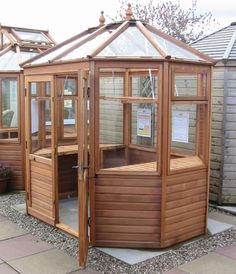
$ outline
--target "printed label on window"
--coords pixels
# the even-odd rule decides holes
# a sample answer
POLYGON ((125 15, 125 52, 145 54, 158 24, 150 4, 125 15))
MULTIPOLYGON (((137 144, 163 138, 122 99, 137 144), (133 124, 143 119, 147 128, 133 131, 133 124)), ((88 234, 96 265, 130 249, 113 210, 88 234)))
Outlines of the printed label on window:
POLYGON ((188 143, 189 129, 189 113, 187 112, 177 111, 173 111, 172 114, 172 141, 186 143, 188 143))
POLYGON ((137 136, 147 137, 151 137, 151 109, 149 109, 139 108, 137 111, 137 136))

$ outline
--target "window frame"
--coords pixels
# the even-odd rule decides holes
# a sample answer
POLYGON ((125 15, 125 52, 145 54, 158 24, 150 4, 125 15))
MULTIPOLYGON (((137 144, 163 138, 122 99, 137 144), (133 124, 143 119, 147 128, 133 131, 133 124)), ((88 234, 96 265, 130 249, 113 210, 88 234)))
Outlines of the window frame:
POLYGON ((2 128, 2 104, 0 104, 0 132, 3 133, 7 133, 8 135, 15 132, 17 133, 17 137, 13 138, 0 138, 0 143, 13 143, 17 144, 21 143, 21 136, 22 120, 21 118, 23 117, 22 110, 22 93, 20 81, 20 75, 18 74, 0 74, 0 100, 2 103, 2 81, 5 80, 14 80, 16 81, 17 89, 17 123, 18 123, 17 127, 2 128))
POLYGON ((143 174, 143 172, 135 171, 124 171, 114 170, 110 171, 105 169, 100 168, 101 164, 100 160, 101 154, 99 145, 99 137, 100 131, 99 126, 100 120, 99 122, 100 96, 100 87, 99 80, 101 76, 111 75, 112 70, 117 71, 116 75, 120 76, 121 74, 124 75, 124 95, 119 98, 110 98, 119 101, 123 104, 124 111, 123 118, 123 146, 126 146, 126 143, 132 149, 144 150, 156 153, 156 159, 157 165, 155 171, 146 171, 146 174, 153 175, 161 175, 161 136, 162 138, 161 129, 161 116, 162 107, 161 109, 162 87, 162 65, 158 63, 154 65, 153 64, 136 66, 134 65, 130 65, 125 68, 116 66, 108 67, 98 66, 96 71, 98 76, 97 79, 97 85, 95 85, 98 91, 95 97, 95 103, 97 100, 97 112, 98 114, 96 120, 97 126, 95 127, 98 131, 96 138, 96 143, 95 147, 97 158, 99 163, 96 163, 95 170, 97 174, 117 174, 115 173, 124 174, 143 174), (131 107, 132 103, 139 104, 141 103, 156 104, 157 108, 157 114, 158 120, 156 130, 156 139, 157 145, 153 148, 149 148, 145 146, 132 144, 131 141, 131 130, 130 126, 131 120, 131 107), (150 98, 145 99, 145 97, 136 98, 132 98, 131 83, 131 79, 132 75, 136 76, 141 75, 147 75, 149 69, 155 72, 155 76, 157 76, 158 82, 157 87, 157 95, 154 99, 150 98))
MULTIPOLYGON (((173 64, 170 67, 170 85, 169 90, 170 94, 169 109, 169 129, 168 133, 169 137, 168 146, 168 164, 167 162, 168 170, 168 175, 176 174, 184 172, 190 170, 192 171, 208 167, 208 161, 210 153, 208 149, 205 150, 204 155, 200 155, 199 142, 199 132, 200 128, 198 119, 200 114, 198 108, 199 104, 200 105, 204 106, 205 110, 206 119, 204 119, 202 127, 204 132, 203 137, 205 141, 204 143, 205 149, 210 142, 208 137, 210 129, 210 125, 211 91, 211 69, 203 65, 201 66, 196 66, 187 64, 183 65, 173 64), (171 154, 172 132, 172 104, 191 104, 196 105, 197 110, 196 113, 196 142, 195 155, 201 160, 202 164, 200 165, 192 166, 176 169, 171 169, 171 154), (198 79, 197 84, 197 93, 200 95, 194 96, 175 96, 175 75, 193 75, 196 74, 198 79), (206 83, 205 90, 206 94, 203 96, 200 92, 202 85, 202 78, 200 77, 202 74, 206 74, 206 83)), ((191 157, 187 156, 183 158, 191 157)))

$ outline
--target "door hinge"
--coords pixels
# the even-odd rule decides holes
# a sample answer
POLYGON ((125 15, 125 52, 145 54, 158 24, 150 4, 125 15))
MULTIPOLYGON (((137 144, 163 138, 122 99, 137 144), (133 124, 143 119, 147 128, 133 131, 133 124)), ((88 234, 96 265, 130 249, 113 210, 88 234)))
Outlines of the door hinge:
POLYGON ((27 151, 28 146, 27 148, 27 141, 25 141, 25 148, 27 151))
POLYGON ((29 200, 29 192, 27 192, 26 197, 27 195, 27 200, 29 200))
POLYGON ((25 86, 25 98, 27 94, 27 88, 25 86))
POLYGON ((88 217, 88 226, 91 227, 91 217, 88 217))

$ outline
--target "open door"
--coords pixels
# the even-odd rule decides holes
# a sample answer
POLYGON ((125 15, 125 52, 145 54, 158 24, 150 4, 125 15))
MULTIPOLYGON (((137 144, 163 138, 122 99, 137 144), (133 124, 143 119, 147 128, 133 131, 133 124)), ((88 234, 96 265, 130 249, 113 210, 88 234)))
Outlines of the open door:
POLYGON ((54 107, 54 84, 52 76, 44 76, 40 77, 34 76, 27 76, 25 81, 27 94, 26 107, 26 171, 27 183, 26 187, 27 195, 27 212, 31 215, 43 221, 52 225, 55 225, 56 216, 55 201, 55 172, 56 164, 54 160, 55 158, 55 130, 54 107))
POLYGON ((78 77, 79 96, 78 101, 79 116, 80 118, 78 122, 78 145, 78 175, 79 207, 79 264, 81 267, 85 267, 87 259, 89 239, 88 236, 88 171, 89 173, 88 166, 88 101, 87 90, 88 88, 86 75, 84 71, 80 71, 78 77))

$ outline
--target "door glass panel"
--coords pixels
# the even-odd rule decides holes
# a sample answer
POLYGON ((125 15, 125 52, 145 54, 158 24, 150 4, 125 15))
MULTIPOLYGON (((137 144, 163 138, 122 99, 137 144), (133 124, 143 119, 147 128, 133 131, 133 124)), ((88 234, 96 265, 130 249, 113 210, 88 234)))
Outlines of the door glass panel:
POLYGON ((40 156, 51 157, 51 150, 42 150, 51 146, 52 131, 51 110, 51 101, 49 96, 47 100, 47 94, 50 94, 50 82, 31 82, 30 85, 30 111, 31 115, 30 119, 31 119, 30 123, 31 127, 31 153, 36 153, 40 155, 40 156))

